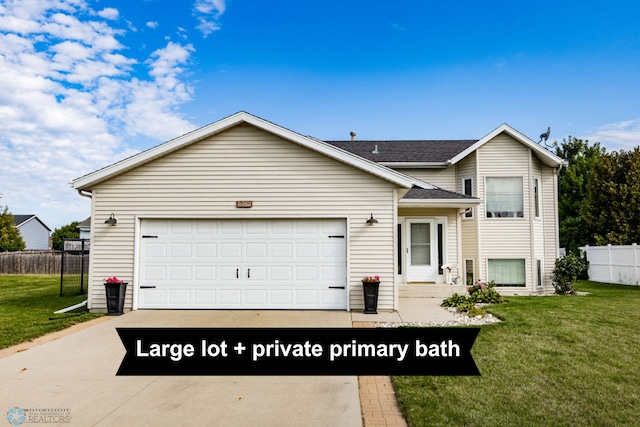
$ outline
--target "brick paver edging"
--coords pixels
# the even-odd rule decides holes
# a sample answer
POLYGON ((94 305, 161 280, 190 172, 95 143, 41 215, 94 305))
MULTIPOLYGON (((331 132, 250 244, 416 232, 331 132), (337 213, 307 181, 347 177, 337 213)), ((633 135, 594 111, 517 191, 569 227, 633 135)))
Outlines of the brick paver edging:
MULTIPOLYGON (((378 426, 407 426, 406 422, 403 417, 398 407, 395 392, 389 376, 358 376, 359 394, 363 423, 363 427, 378 426)), ((375 327, 373 322, 353 322, 353 328, 371 328, 375 327)))

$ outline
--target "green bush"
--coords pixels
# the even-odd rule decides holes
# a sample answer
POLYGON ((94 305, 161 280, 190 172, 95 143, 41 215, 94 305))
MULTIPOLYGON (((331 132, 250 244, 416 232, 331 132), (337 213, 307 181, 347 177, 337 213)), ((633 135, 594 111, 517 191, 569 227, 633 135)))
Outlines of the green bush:
POLYGON ((480 289, 473 293, 470 297, 475 303, 479 303, 496 304, 504 302, 504 298, 492 287, 486 287, 480 289))
POLYGON ((504 299, 495 289, 495 281, 491 281, 487 283, 478 281, 477 283, 472 286, 468 287, 468 291, 471 299, 476 303, 483 303, 492 304, 503 303, 504 299))
POLYGON ((458 307, 459 305, 464 303, 468 301, 470 299, 466 296, 455 293, 450 297, 445 299, 441 305, 443 307, 458 307))
POLYGON ((570 253, 563 257, 555 260, 555 267, 552 273, 552 282, 557 294, 566 295, 570 295, 575 294, 574 283, 578 278, 583 277, 588 269, 588 261, 583 257, 575 253, 570 253))
POLYGON ((486 310, 480 307, 474 307, 468 311, 468 316, 471 317, 475 317, 479 315, 483 317, 485 317, 487 314, 486 310))
POLYGON ((467 301, 460 303, 456 308, 458 313, 459 312, 468 312, 476 308, 474 303, 472 300, 468 299, 467 301))

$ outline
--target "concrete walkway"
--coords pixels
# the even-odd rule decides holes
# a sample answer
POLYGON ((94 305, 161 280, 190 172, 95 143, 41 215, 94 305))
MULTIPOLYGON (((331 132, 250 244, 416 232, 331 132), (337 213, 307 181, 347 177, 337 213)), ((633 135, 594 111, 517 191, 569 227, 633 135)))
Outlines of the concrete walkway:
POLYGON ((447 313, 427 298, 401 301, 399 312, 371 315, 334 311, 219 311, 197 310, 152 310, 131 312, 122 316, 98 319, 94 325, 20 352, 16 352, 0 359, 0 412, 4 414, 12 407, 35 410, 64 409, 71 418, 71 426, 108 426, 139 425, 170 426, 183 425, 206 426, 361 426, 363 422, 357 378, 352 376, 303 376, 267 377, 243 376, 239 377, 195 376, 184 377, 154 376, 115 377, 116 372, 124 356, 125 351, 116 332, 115 327, 352 327, 354 322, 399 321, 426 321, 447 313))

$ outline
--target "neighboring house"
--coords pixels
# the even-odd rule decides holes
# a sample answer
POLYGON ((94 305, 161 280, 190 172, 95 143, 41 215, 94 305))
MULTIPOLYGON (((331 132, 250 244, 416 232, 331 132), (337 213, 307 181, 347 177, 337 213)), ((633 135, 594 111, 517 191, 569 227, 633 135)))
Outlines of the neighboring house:
POLYGON ((30 250, 47 250, 51 248, 50 243, 50 237, 51 229, 34 214, 30 214, 28 215, 14 215, 14 224, 19 231, 26 245, 25 249, 30 250))
POLYGON ((79 230, 79 238, 82 239, 90 239, 91 223, 91 217, 89 217, 82 222, 78 224, 76 228, 79 230))
POLYGON ((361 279, 369 275, 381 275, 379 310, 396 310, 401 292, 464 291, 464 284, 482 280, 495 280, 502 294, 529 294, 553 291, 550 277, 558 249, 557 175, 564 161, 509 126, 504 124, 477 141, 322 141, 299 134, 249 114, 241 112, 72 181, 79 194, 92 197, 92 240, 89 309, 105 311, 103 279, 114 275, 129 282, 126 308, 268 308, 361 310, 364 306, 361 279), (459 278, 463 285, 448 285, 459 278))

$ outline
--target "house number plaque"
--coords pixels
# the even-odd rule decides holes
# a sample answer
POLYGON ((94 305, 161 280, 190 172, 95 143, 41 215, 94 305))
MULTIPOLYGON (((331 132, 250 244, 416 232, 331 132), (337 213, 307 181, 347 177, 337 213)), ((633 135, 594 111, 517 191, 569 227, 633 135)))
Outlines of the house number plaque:
POLYGON ((236 201, 236 208, 250 208, 253 206, 253 202, 251 201, 236 201))

